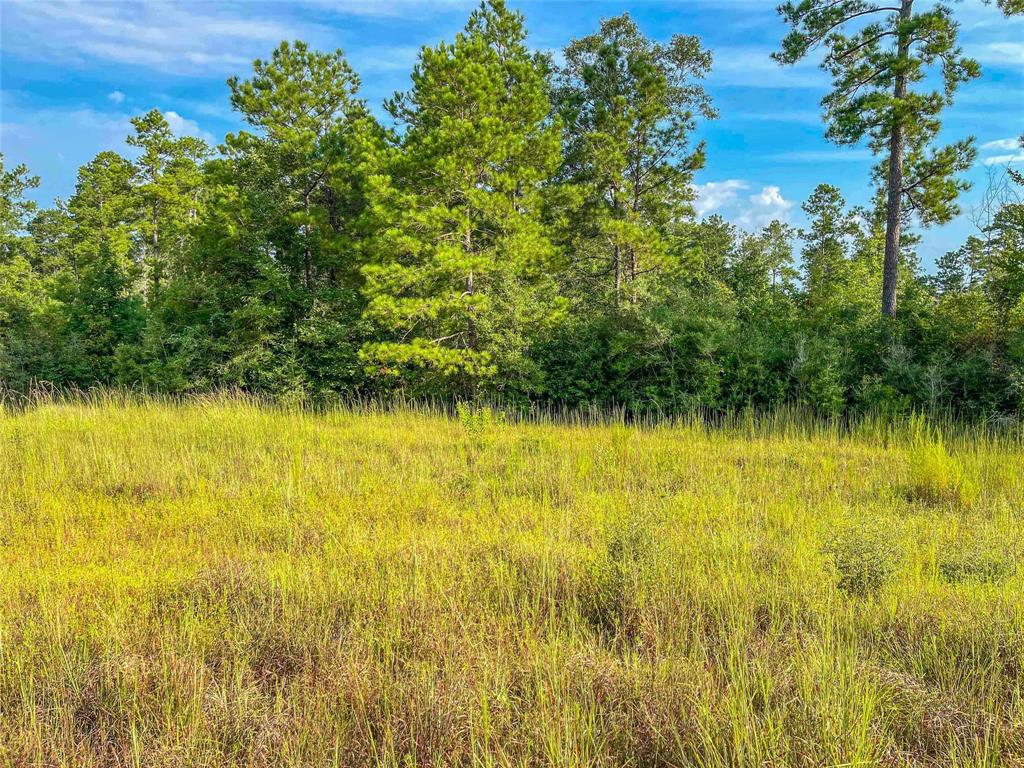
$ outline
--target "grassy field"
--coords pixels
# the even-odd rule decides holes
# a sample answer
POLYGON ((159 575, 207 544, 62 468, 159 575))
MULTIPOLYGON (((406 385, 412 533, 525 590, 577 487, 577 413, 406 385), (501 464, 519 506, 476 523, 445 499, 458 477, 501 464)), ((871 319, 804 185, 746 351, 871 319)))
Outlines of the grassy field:
POLYGON ((503 424, 480 413, 451 418, 423 413, 287 412, 227 398, 186 405, 103 401, 44 405, 0 415, 0 765, 149 766, 1003 766, 1024 765, 1024 577, 1017 564, 1024 551, 1024 453, 1019 439, 937 434, 920 426, 810 429, 765 422, 711 430, 694 423, 640 429, 619 425, 503 424))

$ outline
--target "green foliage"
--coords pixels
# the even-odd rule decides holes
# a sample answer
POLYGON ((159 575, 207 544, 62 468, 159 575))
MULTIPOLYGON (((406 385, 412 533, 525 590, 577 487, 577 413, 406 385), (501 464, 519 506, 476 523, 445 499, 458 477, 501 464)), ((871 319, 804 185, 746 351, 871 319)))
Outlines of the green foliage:
MULTIPOLYGON (((399 395, 478 403, 491 398, 516 406, 622 407, 629 412, 748 411, 791 405, 830 417, 861 412, 890 415, 953 413, 977 419, 1016 419, 1024 412, 1024 221, 1018 172, 993 177, 976 231, 927 278, 919 269, 915 234, 902 231, 898 251, 901 314, 893 320, 877 316, 890 226, 883 205, 851 209, 835 187, 821 183, 803 205, 809 224, 798 233, 781 220, 749 233, 715 215, 695 218, 693 173, 706 162, 694 129, 715 114, 703 85, 712 55, 691 35, 652 42, 629 16, 612 17, 567 47, 559 63, 529 47, 522 15, 492 1, 481 5, 454 39, 422 50, 408 90, 387 103, 394 128, 379 126, 359 94, 359 79, 340 51, 318 52, 302 42, 284 43, 227 85, 245 130, 229 135, 215 154, 200 139, 176 136, 156 109, 132 119, 132 160, 106 151, 81 168, 74 195, 42 210, 30 199, 36 181, 25 167, 0 170, 0 386, 24 391, 41 384, 84 387, 107 383, 180 394, 229 387, 298 402, 399 395)), ((905 131, 905 193, 921 204, 919 220, 941 222, 952 210, 956 171, 970 153, 966 144, 933 149, 940 107, 973 68, 955 46, 955 21, 944 8, 913 12, 900 22, 870 3, 804 1, 783 8, 795 26, 779 57, 789 60, 820 44, 836 81, 885 65, 852 96, 827 100, 830 131, 843 141, 861 132, 879 149, 896 118, 905 131), (893 77, 923 89, 932 70, 944 77, 940 92, 891 95, 893 77), (909 35, 908 64, 888 44, 909 35), (845 26, 841 19, 863 10, 865 27, 845 26)))
POLYGON ((996 0, 998 8, 1007 16, 1024 14, 1024 0, 996 0))
POLYGON ((366 344, 361 353, 373 371, 420 391, 436 388, 457 393, 534 389, 538 372, 526 354, 530 337, 554 323, 564 308, 551 273, 556 251, 542 217, 544 182, 552 176, 560 159, 558 124, 550 119, 544 59, 527 49, 522 17, 499 1, 482 4, 453 43, 423 49, 412 75, 412 89, 389 102, 388 109, 402 127, 401 141, 392 148, 382 174, 375 178, 374 204, 384 219, 372 262, 364 268, 367 316, 381 328, 383 339, 366 344))
POLYGON ((782 64, 793 64, 821 46, 825 51, 820 66, 833 77, 833 90, 822 100, 827 126, 826 136, 839 144, 855 144, 865 140, 875 153, 884 156, 875 173, 886 211, 886 247, 882 307, 884 313, 894 315, 903 223, 907 213, 913 213, 924 226, 948 221, 959 212, 955 198, 969 185, 956 176, 972 166, 976 153, 972 138, 941 147, 932 146, 941 128, 939 117, 959 86, 981 74, 977 62, 964 56, 957 44, 957 25, 948 6, 939 4, 915 13, 914 0, 900 0, 898 5, 868 0, 790 0, 778 8, 791 30, 773 57, 782 64), (942 90, 913 90, 913 86, 925 82, 931 66, 938 67, 942 90))
POLYGON ((560 178, 572 186, 576 194, 571 214, 573 224, 564 235, 578 289, 589 303, 596 298, 616 308, 625 297, 633 304, 657 289, 650 282, 679 267, 681 223, 691 212, 693 173, 704 166, 704 144, 689 147, 697 116, 715 117, 709 98, 698 81, 710 71, 711 55, 694 36, 675 35, 666 46, 646 39, 628 14, 602 21, 598 32, 572 42, 564 52, 565 64, 555 73, 555 109, 566 127, 564 157, 560 178))
POLYGON ((507 416, 504 411, 495 412, 490 406, 475 407, 467 402, 458 402, 456 410, 457 417, 459 422, 469 434, 478 437, 485 431, 493 426, 507 423, 507 416))
POLYGON ((901 555, 898 543, 892 536, 892 532, 881 527, 864 525, 857 526, 847 525, 834 531, 824 550, 830 556, 836 571, 838 588, 854 597, 867 597, 877 594, 891 579, 899 564, 901 555))
POLYGON ((39 186, 39 177, 29 176, 29 169, 24 165, 20 165, 11 170, 5 170, 2 154, 0 157, 0 264, 13 259, 23 250, 28 241, 23 235, 29 220, 35 212, 37 207, 33 201, 26 199, 25 192, 39 186))
POLYGON ((970 547, 945 553, 938 562, 938 569, 941 579, 954 584, 969 583, 996 584, 1005 580, 1014 574, 1016 570, 1015 563, 1003 552, 996 548, 983 548, 976 545, 970 547))
POLYGON ((801 233, 803 241, 802 262, 805 285, 809 300, 817 312, 830 313, 846 305, 843 289, 849 286, 851 276, 848 253, 852 239, 860 232, 854 217, 847 211, 845 201, 837 187, 825 184, 817 187, 802 207, 810 222, 810 227, 801 233), (838 301, 842 306, 838 307, 828 305, 838 301))
POLYGON ((922 438, 917 441, 911 449, 907 490, 907 497, 911 500, 931 504, 951 504, 970 508, 979 494, 977 484, 966 473, 958 458, 949 455, 942 440, 938 438, 922 438))

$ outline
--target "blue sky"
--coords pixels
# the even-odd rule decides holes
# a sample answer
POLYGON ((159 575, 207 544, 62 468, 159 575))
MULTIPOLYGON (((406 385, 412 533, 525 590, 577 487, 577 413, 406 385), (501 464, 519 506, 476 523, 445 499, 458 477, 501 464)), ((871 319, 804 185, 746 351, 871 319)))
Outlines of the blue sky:
MULTIPOLYGON (((77 168, 104 148, 127 152, 128 118, 156 107, 165 113, 176 131, 200 136, 214 143, 240 125, 229 104, 226 77, 248 73, 253 58, 266 56, 280 40, 298 38, 324 49, 342 48, 363 80, 362 94, 380 115, 381 101, 406 85, 419 48, 453 36, 475 4, 458 0, 297 0, 269 2, 151 2, 0 0, 0 146, 9 165, 24 162, 43 179, 36 198, 45 203, 72 192, 77 168)), ((872 158, 865 149, 835 147, 824 140, 819 105, 829 82, 812 64, 783 69, 767 58, 785 32, 770 0, 712 0, 567 2, 510 1, 524 12, 533 47, 558 52, 571 38, 592 32, 600 19, 629 10, 647 35, 663 41, 675 33, 697 34, 714 53, 715 65, 707 85, 721 116, 698 130, 708 145, 708 165, 697 177, 700 214, 720 213, 739 225, 751 229, 777 217, 801 225, 800 204, 820 181, 838 185, 853 204, 869 201, 872 158)), ((964 51, 981 62, 984 77, 965 86, 945 118, 944 140, 975 135, 981 148, 978 164, 968 175, 976 186, 963 200, 965 211, 981 196, 988 173, 1000 173, 1008 162, 1024 163, 1013 139, 1024 131, 1024 19, 1007 20, 980 0, 955 2, 964 51)), ((959 245, 972 228, 967 213, 947 226, 927 231, 919 251, 927 267, 944 251, 959 245)))

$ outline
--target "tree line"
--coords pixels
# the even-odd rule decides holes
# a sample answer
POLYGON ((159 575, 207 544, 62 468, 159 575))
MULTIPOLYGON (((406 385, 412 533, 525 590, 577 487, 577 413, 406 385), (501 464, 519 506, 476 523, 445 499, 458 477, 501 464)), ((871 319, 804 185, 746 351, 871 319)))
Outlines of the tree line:
POLYGON ((820 48, 835 88, 822 100, 828 136, 839 143, 867 142, 879 157, 874 204, 851 208, 834 185, 820 184, 802 206, 809 224, 800 232, 777 220, 757 232, 742 231, 718 216, 695 217, 693 175, 705 165, 705 147, 693 139, 698 122, 717 117, 703 83, 713 55, 692 35, 654 43, 625 15, 601 21, 595 33, 570 42, 559 61, 528 47, 523 15, 491 0, 472 13, 455 40, 422 48, 408 88, 385 103, 391 126, 376 119, 359 95, 359 79, 340 51, 317 52, 301 42, 283 43, 245 78, 229 79, 231 104, 247 125, 215 149, 195 137, 175 136, 159 110, 132 119, 132 159, 106 150, 80 169, 74 194, 41 211, 26 195, 38 182, 24 166, 0 170, 0 380, 6 387, 124 385, 176 393, 232 386, 281 397, 324 398, 388 394, 680 409, 765 407, 794 402, 825 414, 867 410, 951 409, 965 415, 1019 414, 1024 406, 1024 211, 1017 172, 996 173, 977 217, 977 232, 926 276, 917 262, 912 225, 942 224, 957 214, 962 172, 976 159, 972 138, 936 147, 941 111, 979 68, 957 47, 955 18, 944 5, 915 10, 914 1, 804 0, 779 7, 791 29, 775 58, 787 65, 820 48))

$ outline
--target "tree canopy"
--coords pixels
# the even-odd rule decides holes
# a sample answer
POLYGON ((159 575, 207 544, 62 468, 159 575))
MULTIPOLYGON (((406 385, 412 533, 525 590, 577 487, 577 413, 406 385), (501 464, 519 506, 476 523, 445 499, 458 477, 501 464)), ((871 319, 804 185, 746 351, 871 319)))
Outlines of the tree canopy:
MULTIPOLYGON (((974 148, 968 135, 937 146, 942 110, 979 67, 957 44, 955 11, 918 0, 793 0, 780 9, 790 29, 776 58, 790 64, 819 46, 834 89, 823 99, 827 136, 843 144, 864 141, 879 155, 876 205, 852 208, 825 178, 804 203, 805 227, 775 220, 749 231, 716 216, 696 216, 694 174, 713 160, 696 136, 717 113, 703 85, 713 56, 694 35, 651 41, 629 15, 609 18, 554 57, 531 48, 523 15, 493 0, 475 9, 454 39, 421 49, 408 89, 386 102, 387 124, 378 120, 360 95, 360 80, 341 51, 320 52, 299 41, 282 43, 246 75, 229 79, 230 102, 246 126, 216 147, 175 132, 157 109, 134 118, 125 155, 105 150, 80 169, 74 194, 45 208, 33 201, 37 180, 26 167, 0 167, 0 386, 24 391, 41 382, 70 387, 122 385, 176 393, 235 387, 279 397, 322 400, 393 395, 501 399, 507 403, 673 410, 767 408, 790 403, 825 414, 943 409, 974 417, 1021 415, 1024 403, 1024 181, 1014 169, 995 171, 969 237, 926 275, 918 263, 916 227, 942 223, 954 215, 974 148)), ((1009 0, 991 12, 1019 12, 1009 0)))

